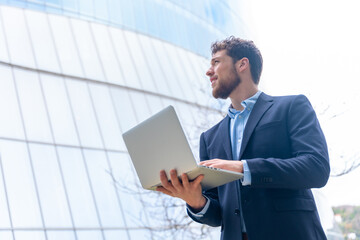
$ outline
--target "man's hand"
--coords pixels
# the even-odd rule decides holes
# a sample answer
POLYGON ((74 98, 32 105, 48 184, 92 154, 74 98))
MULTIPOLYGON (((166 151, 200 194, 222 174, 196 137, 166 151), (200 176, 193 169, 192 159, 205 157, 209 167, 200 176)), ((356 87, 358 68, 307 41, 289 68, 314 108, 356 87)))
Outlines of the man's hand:
POLYGON ((198 164, 205 166, 206 166, 228 170, 237 172, 242 173, 244 172, 243 168, 243 164, 242 161, 227 160, 217 159, 213 159, 211 160, 203 161, 198 164))
POLYGON ((197 178, 190 182, 186 174, 184 172, 181 176, 181 183, 178 178, 176 170, 172 169, 170 172, 170 182, 164 170, 160 172, 160 178, 162 186, 157 188, 156 190, 171 196, 180 198, 185 201, 188 205, 196 210, 200 210, 204 207, 206 203, 206 199, 202 194, 202 189, 200 183, 204 177, 203 175, 199 175, 197 178))

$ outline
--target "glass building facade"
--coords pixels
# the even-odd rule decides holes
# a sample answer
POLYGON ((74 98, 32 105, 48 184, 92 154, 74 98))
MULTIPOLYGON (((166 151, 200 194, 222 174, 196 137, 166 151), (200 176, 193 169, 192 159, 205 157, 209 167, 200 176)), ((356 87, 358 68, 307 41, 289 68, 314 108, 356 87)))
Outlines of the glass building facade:
MULTIPOLYGON (((241 2, 236 0, 177 1, 173 0, 31 0, 0 0, 0 239, 32 240, 161 239, 162 234, 150 230, 162 227, 145 205, 144 195, 135 186, 138 181, 121 136, 123 132, 170 104, 175 106, 196 156, 199 132, 221 118, 217 102, 210 97, 211 88, 204 72, 208 68, 210 43, 229 35, 246 36, 246 30, 241 19, 241 2)), ((187 239, 175 231, 171 239, 187 239)), ((192 228, 200 230, 200 225, 194 224, 192 228)))

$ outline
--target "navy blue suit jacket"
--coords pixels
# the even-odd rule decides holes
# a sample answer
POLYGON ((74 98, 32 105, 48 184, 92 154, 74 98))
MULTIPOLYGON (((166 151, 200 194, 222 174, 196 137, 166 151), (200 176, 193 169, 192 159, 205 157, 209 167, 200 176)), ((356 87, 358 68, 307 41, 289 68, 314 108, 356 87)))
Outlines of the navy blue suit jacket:
POLYGON ((324 186, 328 180, 330 169, 326 142, 315 113, 307 98, 302 95, 294 96, 272 97, 262 93, 259 97, 250 115, 243 134, 243 139, 240 156, 232 156, 229 129, 230 117, 226 117, 216 125, 201 135, 200 142, 200 157, 201 161, 215 158, 233 160, 246 159, 250 170, 252 179, 251 186, 242 186, 238 180, 203 193, 210 199, 210 207, 203 217, 196 218, 189 214, 195 221, 213 226, 221 226, 221 239, 238 239, 241 234, 241 227, 239 211, 241 201, 243 216, 249 240, 295 240, 326 239, 325 235, 320 223, 315 203, 310 189, 324 186))

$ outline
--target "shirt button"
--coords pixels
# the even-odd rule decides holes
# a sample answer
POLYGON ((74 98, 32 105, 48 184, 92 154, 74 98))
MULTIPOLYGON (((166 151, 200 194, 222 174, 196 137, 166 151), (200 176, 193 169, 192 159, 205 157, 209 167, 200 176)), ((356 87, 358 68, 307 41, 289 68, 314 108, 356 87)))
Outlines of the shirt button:
POLYGON ((240 210, 239 209, 235 209, 234 213, 236 213, 234 214, 239 216, 240 214, 240 210))
POLYGON ((242 116, 239 116, 239 120, 241 117, 242 116))

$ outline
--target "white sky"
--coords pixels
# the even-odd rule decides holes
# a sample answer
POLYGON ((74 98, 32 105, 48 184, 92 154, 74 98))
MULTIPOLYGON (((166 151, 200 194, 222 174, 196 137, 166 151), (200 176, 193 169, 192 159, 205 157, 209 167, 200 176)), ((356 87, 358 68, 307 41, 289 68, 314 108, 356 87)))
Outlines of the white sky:
MULTIPOLYGON (((340 170, 346 161, 356 156, 360 158, 360 33, 360 1, 354 0, 335 1, 331 0, 305 0, 299 1, 277 0, 248 0, 246 9, 251 9, 250 13, 246 11, 244 18, 253 20, 248 23, 256 44, 262 53, 264 60, 264 68, 261 80, 260 89, 271 95, 304 94, 309 98, 317 113, 328 143, 332 168, 340 170)), ((323 190, 332 206, 346 204, 360 205, 360 168, 345 177, 333 177, 323 190)))

